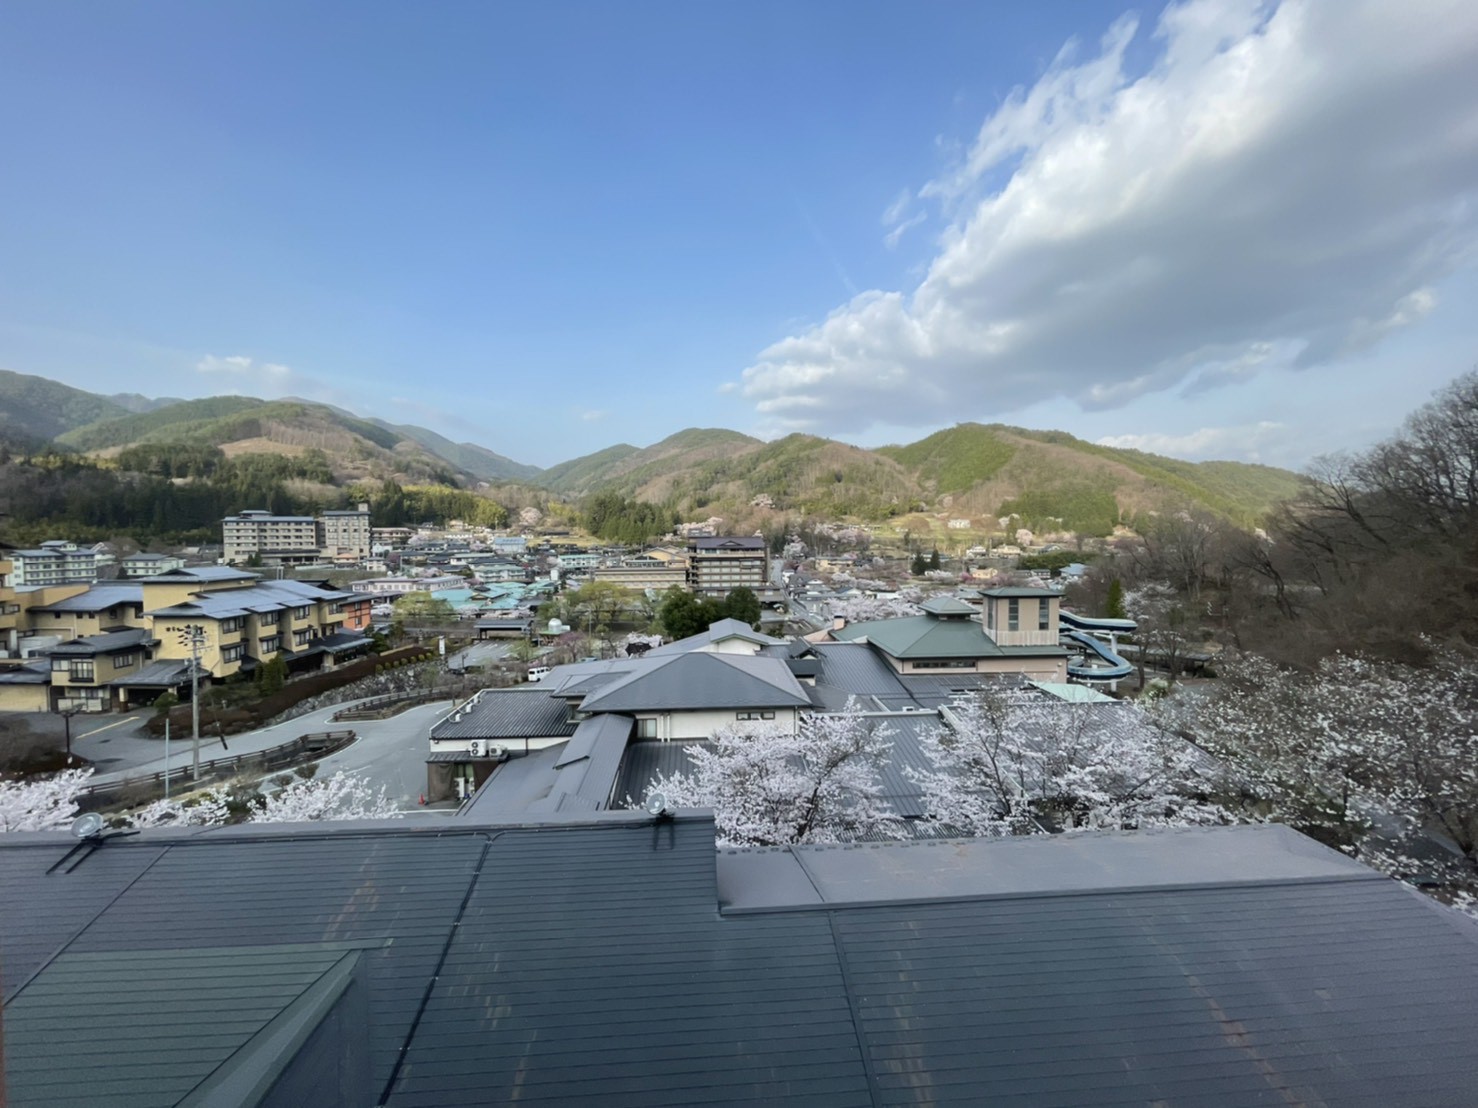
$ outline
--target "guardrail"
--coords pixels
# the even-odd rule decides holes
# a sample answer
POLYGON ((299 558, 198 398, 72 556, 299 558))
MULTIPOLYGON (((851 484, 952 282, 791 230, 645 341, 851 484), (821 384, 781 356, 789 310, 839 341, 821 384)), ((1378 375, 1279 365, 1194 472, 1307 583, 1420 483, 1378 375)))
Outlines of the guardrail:
POLYGON ((401 710, 432 702, 451 698, 453 694, 445 691, 401 694, 386 694, 366 699, 334 712, 330 717, 331 722, 383 719, 401 710))
POLYGON ((198 783, 254 772, 268 773, 329 755, 347 746, 358 737, 352 728, 308 733, 266 750, 201 762, 199 777, 194 776, 191 765, 174 766, 168 770, 85 787, 78 796, 79 807, 85 810, 105 806, 124 793, 162 794, 167 774, 170 783, 192 788, 198 783))

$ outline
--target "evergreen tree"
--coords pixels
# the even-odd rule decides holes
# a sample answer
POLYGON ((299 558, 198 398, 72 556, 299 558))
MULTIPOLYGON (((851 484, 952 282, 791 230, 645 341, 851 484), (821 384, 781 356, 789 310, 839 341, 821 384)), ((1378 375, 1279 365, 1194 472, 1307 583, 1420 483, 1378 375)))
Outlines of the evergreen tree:
POLYGON ((1114 578, 1108 588, 1105 609, 1106 618, 1125 619, 1127 615, 1124 600, 1124 592, 1122 583, 1118 578, 1114 578))
POLYGON ((913 557, 910 568, 911 574, 916 577, 924 575, 927 570, 927 564, 921 552, 916 552, 913 557))
POLYGON ((940 570, 941 566, 941 559, 937 548, 932 550, 928 564, 928 569, 932 571, 940 570))

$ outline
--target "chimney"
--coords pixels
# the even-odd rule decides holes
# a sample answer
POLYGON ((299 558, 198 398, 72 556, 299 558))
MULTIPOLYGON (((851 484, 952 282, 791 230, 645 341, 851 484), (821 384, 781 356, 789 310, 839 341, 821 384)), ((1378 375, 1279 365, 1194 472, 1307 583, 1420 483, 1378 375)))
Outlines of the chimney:
POLYGON ((831 631, 838 631, 845 628, 848 622, 847 617, 840 615, 833 615, 831 631))

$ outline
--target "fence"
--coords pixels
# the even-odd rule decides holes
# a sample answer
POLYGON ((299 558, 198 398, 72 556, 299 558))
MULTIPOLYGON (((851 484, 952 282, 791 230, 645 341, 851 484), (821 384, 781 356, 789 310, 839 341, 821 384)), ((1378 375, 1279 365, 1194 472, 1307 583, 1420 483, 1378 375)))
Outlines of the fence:
POLYGON ((358 737, 353 729, 308 733, 263 751, 209 760, 201 763, 199 777, 195 777, 190 766, 180 766, 146 775, 85 787, 77 798, 81 810, 95 810, 117 802, 126 795, 142 803, 163 795, 166 773, 170 782, 188 788, 202 782, 222 779, 248 773, 270 773, 307 761, 327 756, 347 746, 358 737))

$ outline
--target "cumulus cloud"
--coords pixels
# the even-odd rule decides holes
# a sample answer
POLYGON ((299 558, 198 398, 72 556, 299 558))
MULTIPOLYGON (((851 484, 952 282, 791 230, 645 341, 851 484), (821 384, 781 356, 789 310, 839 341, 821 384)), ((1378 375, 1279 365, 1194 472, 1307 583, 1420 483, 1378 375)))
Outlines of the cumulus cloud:
MULTIPOLYGON (((859 431, 880 421, 911 426, 1010 411, 1050 397, 1070 397, 1086 408, 1113 408, 1155 391, 1227 387, 1275 369, 1321 365, 1366 348, 1431 311, 1434 284, 1475 258, 1478 223, 1478 7, 1469 0, 1193 1, 1169 7, 1148 33, 1126 16, 1088 53, 1069 43, 1033 87, 1012 92, 948 169, 914 192, 914 199, 937 207, 946 224, 927 272, 911 291, 863 291, 823 321, 771 345, 742 376, 741 389, 772 430, 859 431), (1146 70, 1129 71, 1130 44, 1149 33, 1155 54, 1146 70)), ((912 210, 906 194, 885 214, 884 224, 901 234, 912 210)))
POLYGON ((260 363, 247 356, 237 355, 221 357, 208 354, 196 364, 196 371, 206 375, 230 378, 251 378, 280 384, 292 376, 292 370, 285 365, 274 363, 260 363))
POLYGON ((1183 434, 1150 433, 1117 435, 1100 437, 1097 441, 1099 445, 1140 451, 1194 460, 1201 460, 1235 457, 1255 462, 1261 461, 1282 463, 1297 433, 1286 424, 1272 421, 1261 421, 1250 425, 1223 427, 1207 427, 1183 434))
POLYGON ((578 418, 583 421, 588 422, 598 422, 606 419, 609 414, 606 410, 586 409, 577 411, 578 418))

